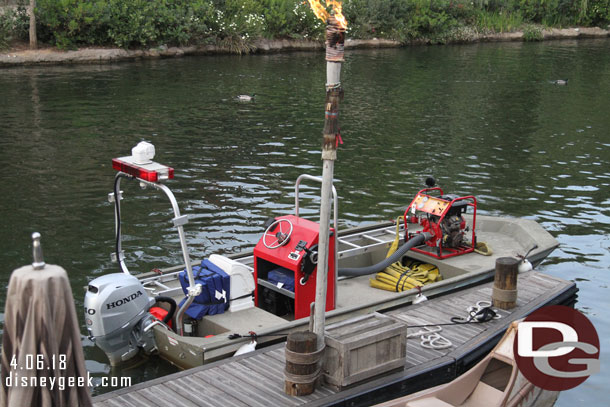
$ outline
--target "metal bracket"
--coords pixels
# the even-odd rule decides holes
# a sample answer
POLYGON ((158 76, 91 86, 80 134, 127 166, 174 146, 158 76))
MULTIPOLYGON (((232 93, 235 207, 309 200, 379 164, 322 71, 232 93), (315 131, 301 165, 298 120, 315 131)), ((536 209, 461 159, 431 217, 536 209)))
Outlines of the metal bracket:
POLYGON ((188 215, 183 215, 172 219, 174 226, 179 227, 177 226, 182 226, 188 223, 189 222, 188 215))
MULTIPOLYGON (((117 257, 116 252, 112 252, 110 255, 111 259, 111 261, 116 263, 118 261, 117 257)), ((124 251, 120 251, 120 255, 119 257, 121 261, 125 259, 124 251)))
MULTIPOLYGON (((108 194, 108 202, 113 203, 115 202, 114 192, 112 192, 108 194)), ((124 191, 119 191, 119 200, 122 200, 123 198, 122 194, 123 192, 124 191)))
POLYGON ((142 330, 145 332, 147 332, 156 325, 160 325, 165 328, 169 330, 171 329, 165 324, 162 321, 156 320, 155 321, 148 325, 142 330))
POLYGON ((188 287, 188 296, 195 297, 201 294, 202 290, 202 286, 201 284, 197 284, 193 287, 188 287))

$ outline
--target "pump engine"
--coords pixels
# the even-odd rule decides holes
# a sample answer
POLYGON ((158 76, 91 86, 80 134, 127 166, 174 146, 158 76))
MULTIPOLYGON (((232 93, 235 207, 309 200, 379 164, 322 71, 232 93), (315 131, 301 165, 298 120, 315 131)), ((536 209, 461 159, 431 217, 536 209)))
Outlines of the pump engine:
POLYGON ((432 234, 432 238, 428 239, 424 246, 412 248, 412 250, 441 259, 472 252, 476 244, 475 226, 476 222, 476 198, 472 196, 461 197, 454 195, 444 195, 442 189, 436 187, 420 190, 404 213, 405 235, 405 241, 418 233, 427 232, 432 234), (466 234, 470 229, 464 217, 468 207, 473 207, 472 226, 472 234, 469 242, 466 234), (407 226, 408 222, 422 225, 422 230, 410 234, 407 226), (441 196, 433 196, 429 194, 433 191, 439 191, 441 196))
POLYGON ((106 353, 112 366, 117 365, 134 357, 141 350, 148 354, 152 353, 156 348, 153 331, 145 328, 154 323, 155 319, 148 311, 156 300, 147 295, 146 291, 136 277, 122 273, 115 273, 99 277, 89 283, 84 301, 85 319, 90 338, 99 347, 106 353))

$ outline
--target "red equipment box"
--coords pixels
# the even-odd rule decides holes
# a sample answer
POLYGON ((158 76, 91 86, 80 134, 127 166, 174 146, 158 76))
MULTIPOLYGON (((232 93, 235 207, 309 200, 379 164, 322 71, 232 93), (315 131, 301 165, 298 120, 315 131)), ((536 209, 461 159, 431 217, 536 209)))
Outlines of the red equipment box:
MULTIPOLYGON (((293 301, 294 318, 298 319, 310 316, 310 304, 315 301, 317 265, 310 265, 313 270, 303 285, 301 281, 306 275, 301 267, 310 249, 318 244, 319 236, 319 225, 311 221, 291 215, 276 217, 276 221, 283 220, 288 221, 293 225, 288 242, 276 248, 265 247, 266 235, 261 238, 254 249, 254 277, 256 282, 255 295, 256 306, 261 306, 261 292, 263 288, 274 291, 276 296, 284 301, 293 301), (294 297, 290 292, 268 281, 269 273, 282 267, 284 272, 291 271, 294 277, 294 297)), ((326 311, 333 310, 335 306, 335 271, 334 267, 335 247, 335 232, 331 229, 329 245, 326 311)), ((267 238, 272 241, 271 245, 267 240, 267 245, 273 247, 274 235, 268 233, 267 238)), ((279 226, 269 232, 276 232, 279 226)))

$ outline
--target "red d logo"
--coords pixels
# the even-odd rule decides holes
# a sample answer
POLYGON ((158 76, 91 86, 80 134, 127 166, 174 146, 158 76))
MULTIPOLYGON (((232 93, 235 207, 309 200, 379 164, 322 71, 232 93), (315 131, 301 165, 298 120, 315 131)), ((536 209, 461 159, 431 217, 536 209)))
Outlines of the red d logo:
POLYGON ((527 317, 523 322, 519 323, 517 335, 514 342, 514 354, 518 368, 525 377, 533 384, 545 390, 562 391, 575 387, 583 382, 592 374, 599 372, 600 368, 599 356, 600 350, 599 338, 595 329, 587 317, 578 311, 564 306, 551 306, 541 308, 527 317))

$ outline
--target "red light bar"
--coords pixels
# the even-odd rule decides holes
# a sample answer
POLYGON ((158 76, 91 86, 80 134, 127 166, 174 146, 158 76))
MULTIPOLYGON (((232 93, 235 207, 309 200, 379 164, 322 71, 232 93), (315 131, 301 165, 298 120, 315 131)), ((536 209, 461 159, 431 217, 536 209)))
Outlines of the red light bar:
POLYGON ((134 164, 132 156, 124 157, 112 159, 112 165, 115 170, 128 174, 145 181, 154 182, 158 182, 162 180, 170 179, 174 179, 174 169, 155 162, 151 162, 147 164, 134 164))

